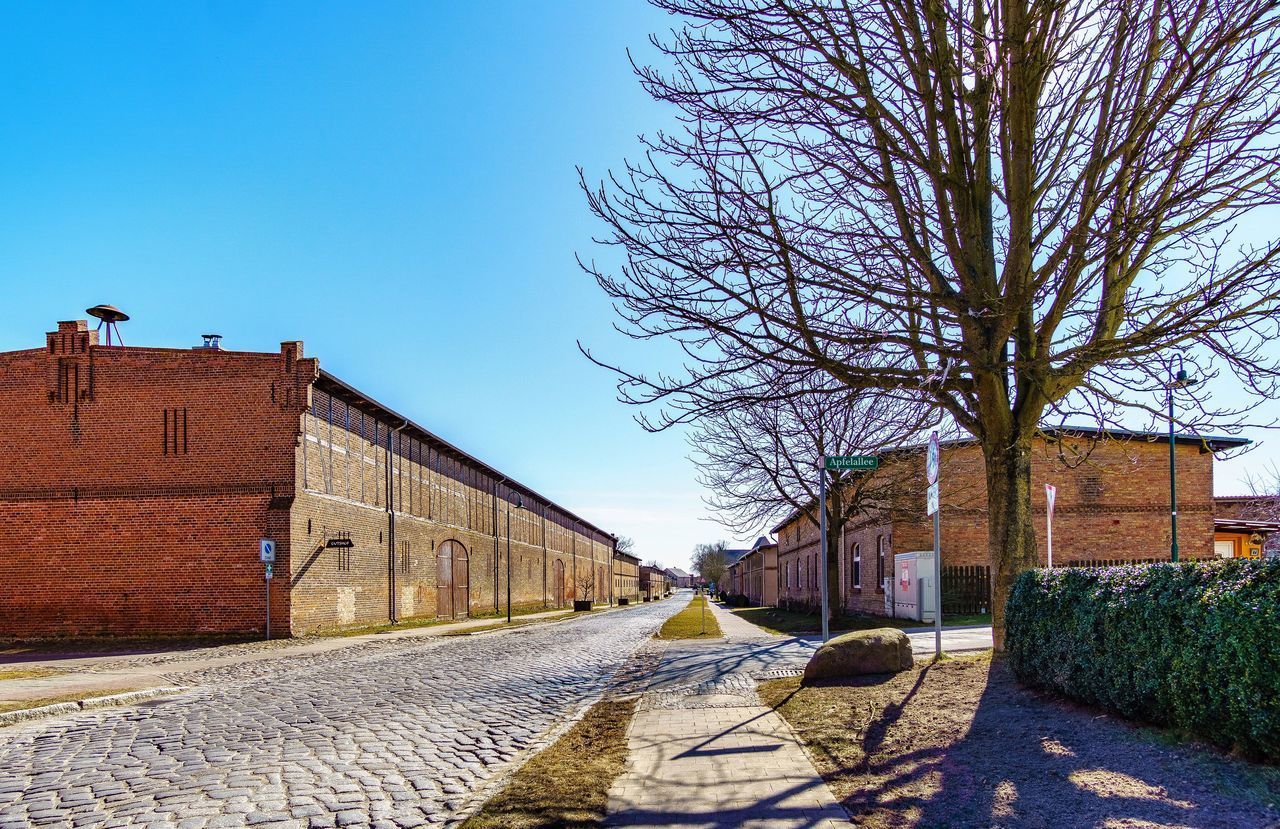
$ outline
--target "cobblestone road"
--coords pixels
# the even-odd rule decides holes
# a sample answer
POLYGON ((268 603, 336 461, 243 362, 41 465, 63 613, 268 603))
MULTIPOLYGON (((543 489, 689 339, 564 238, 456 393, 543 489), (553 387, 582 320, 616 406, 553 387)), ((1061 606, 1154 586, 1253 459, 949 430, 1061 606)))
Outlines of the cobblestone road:
POLYGON ((190 693, 129 708, 84 712, 0 730, 0 829, 24 827, 329 827, 405 827, 448 824, 513 767, 511 761, 541 747, 566 718, 603 693, 632 654, 683 603, 680 599, 493 635, 379 643, 308 657, 287 657, 193 674, 173 673, 174 683, 197 687, 190 693))

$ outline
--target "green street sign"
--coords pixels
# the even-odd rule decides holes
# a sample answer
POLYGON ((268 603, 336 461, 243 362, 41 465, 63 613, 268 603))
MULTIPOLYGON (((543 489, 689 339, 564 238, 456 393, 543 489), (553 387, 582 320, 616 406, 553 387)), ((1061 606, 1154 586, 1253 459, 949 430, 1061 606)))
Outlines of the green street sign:
POLYGON ((825 471, 870 471, 878 468, 879 460, 877 456, 825 456, 825 471))

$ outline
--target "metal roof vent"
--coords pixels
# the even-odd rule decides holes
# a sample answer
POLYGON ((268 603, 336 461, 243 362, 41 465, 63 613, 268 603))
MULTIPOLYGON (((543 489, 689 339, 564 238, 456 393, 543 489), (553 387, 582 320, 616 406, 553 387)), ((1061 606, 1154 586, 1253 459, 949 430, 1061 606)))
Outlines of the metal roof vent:
POLYGON ((207 333, 201 335, 203 339, 202 345, 195 347, 198 350, 209 350, 218 351, 222 350, 220 343, 222 335, 214 333, 207 333))

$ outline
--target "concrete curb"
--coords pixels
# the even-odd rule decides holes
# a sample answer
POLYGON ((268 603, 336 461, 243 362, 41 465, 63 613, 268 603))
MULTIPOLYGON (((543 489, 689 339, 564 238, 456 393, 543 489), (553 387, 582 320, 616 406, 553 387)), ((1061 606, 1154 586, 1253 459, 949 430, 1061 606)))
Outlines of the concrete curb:
POLYGON ((0 727, 26 722, 51 716, 132 704, 161 696, 184 692, 186 688, 176 687, 159 687, 77 700, 0 713, 0 727))

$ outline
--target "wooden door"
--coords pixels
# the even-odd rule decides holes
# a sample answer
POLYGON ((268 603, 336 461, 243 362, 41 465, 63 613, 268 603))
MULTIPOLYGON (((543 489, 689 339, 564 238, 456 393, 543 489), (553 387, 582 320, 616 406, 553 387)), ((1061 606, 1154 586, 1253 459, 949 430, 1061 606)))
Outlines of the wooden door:
POLYGON ((565 606, 565 580, 564 565, 562 561, 557 559, 554 563, 552 579, 555 605, 557 608, 565 606))
POLYGON ((453 557, 452 542, 446 541, 437 548, 437 603, 437 618, 454 618, 453 603, 453 557))
POLYGON ((442 543, 437 551, 438 618, 466 618, 469 612, 469 559, 467 549, 458 542, 450 540, 442 543))
POLYGON ((456 542, 451 542, 454 548, 453 555, 453 606, 455 618, 464 618, 469 616, 469 557, 468 552, 464 546, 456 542))

